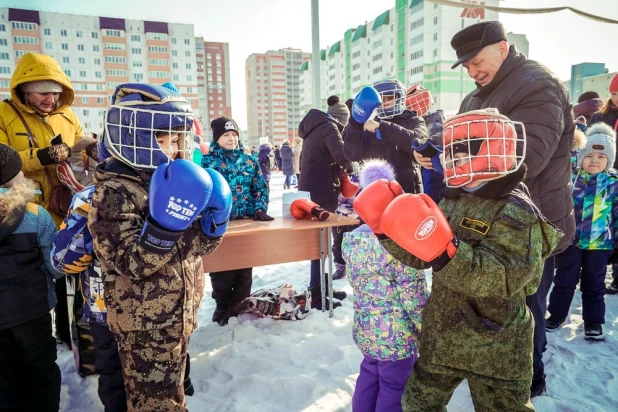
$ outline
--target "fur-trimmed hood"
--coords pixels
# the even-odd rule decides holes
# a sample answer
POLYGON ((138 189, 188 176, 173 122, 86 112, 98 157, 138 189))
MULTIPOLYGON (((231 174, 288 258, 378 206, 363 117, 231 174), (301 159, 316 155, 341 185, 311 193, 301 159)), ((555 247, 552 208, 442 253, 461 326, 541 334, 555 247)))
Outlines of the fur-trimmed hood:
POLYGON ((364 188, 375 181, 381 179, 392 180, 396 180, 396 177, 394 169, 388 162, 382 159, 369 159, 364 161, 359 173, 359 183, 361 188, 364 188))
POLYGON ((25 213, 27 202, 34 197, 36 187, 33 181, 23 178, 14 183, 14 185, 5 191, 0 189, 0 240, 11 234, 20 223, 25 213))

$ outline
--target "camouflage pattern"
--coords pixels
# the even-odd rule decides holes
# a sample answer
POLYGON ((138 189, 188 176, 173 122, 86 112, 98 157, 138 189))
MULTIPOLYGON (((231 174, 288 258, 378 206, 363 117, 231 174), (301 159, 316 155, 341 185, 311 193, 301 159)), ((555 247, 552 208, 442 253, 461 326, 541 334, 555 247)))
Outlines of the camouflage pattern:
POLYGON ((120 356, 127 395, 127 405, 129 411, 150 411, 154 412, 187 411, 182 381, 184 376, 186 364, 186 357, 188 341, 184 339, 182 333, 174 328, 144 331, 140 331, 117 334, 120 356))
MULTIPOLYGON (((458 195, 446 198, 439 204, 460 243, 456 255, 439 271, 434 271, 431 295, 423 313, 423 330, 420 340, 420 358, 404 395, 404 410, 443 410, 439 407, 418 409, 419 397, 435 397, 423 387, 432 383, 415 383, 420 371, 464 379, 491 387, 498 387, 516 391, 526 389, 528 394, 532 376, 532 354, 533 318, 526 304, 525 297, 535 292, 540 280, 544 263, 559 241, 561 233, 545 220, 530 199, 525 186, 521 184, 506 189, 506 197, 484 198, 458 190, 458 195)), ((429 266, 386 238, 381 243, 395 258, 412 267, 421 269, 429 266)), ((476 410, 497 410, 487 405, 476 410)), ((492 183, 504 186, 503 178, 492 183)), ((484 395, 476 398, 475 402, 482 402, 484 395)))
POLYGON ((197 326, 197 315, 204 288, 204 273, 201 256, 212 252, 222 241, 205 236, 200 227, 199 219, 183 233, 169 254, 150 253, 141 247, 138 240, 148 213, 148 185, 152 174, 134 170, 114 159, 110 159, 98 167, 94 176, 95 188, 89 213, 88 227, 93 237, 94 249, 100 261, 103 274, 108 325, 117 338, 124 371, 129 408, 135 410, 175 410, 184 407, 184 398, 181 378, 186 355, 187 343, 192 332, 197 326), (166 393, 165 381, 172 379, 181 398, 160 395, 161 406, 166 398, 169 404, 155 408, 139 406, 144 394, 166 393), (139 395, 132 390, 134 385, 139 388, 139 395))

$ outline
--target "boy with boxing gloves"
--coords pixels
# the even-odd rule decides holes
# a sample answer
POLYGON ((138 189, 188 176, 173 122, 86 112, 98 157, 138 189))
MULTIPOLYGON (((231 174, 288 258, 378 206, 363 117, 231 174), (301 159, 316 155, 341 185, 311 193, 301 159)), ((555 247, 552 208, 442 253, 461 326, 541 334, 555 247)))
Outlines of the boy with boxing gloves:
POLYGON ((562 234, 546 221, 532 202, 523 181, 526 170, 523 161, 524 136, 519 138, 513 122, 493 111, 476 111, 459 115, 446 122, 443 136, 445 181, 448 188, 439 208, 427 195, 403 194, 400 186, 385 180, 375 182, 362 191, 355 201, 355 210, 380 238, 383 246, 398 260, 417 269, 432 267, 433 285, 430 298, 424 310, 419 356, 405 390, 402 402, 404 411, 443 411, 457 386, 467 378, 475 408, 479 410, 531 411, 530 388, 532 377, 532 348, 533 320, 524 298, 534 292, 540 280, 545 258, 552 252, 562 234))
POLYGON ((105 145, 112 157, 97 168, 94 178, 95 188, 89 213, 88 227, 93 237, 94 249, 102 268, 108 324, 116 338, 123 371, 129 411, 156 410, 187 410, 182 383, 189 338, 197 323, 197 315, 204 288, 202 256, 211 252, 219 245, 227 227, 232 201, 229 185, 218 172, 206 170, 191 162, 193 115, 191 105, 177 93, 157 85, 139 84, 122 84, 116 89, 105 117, 105 145))

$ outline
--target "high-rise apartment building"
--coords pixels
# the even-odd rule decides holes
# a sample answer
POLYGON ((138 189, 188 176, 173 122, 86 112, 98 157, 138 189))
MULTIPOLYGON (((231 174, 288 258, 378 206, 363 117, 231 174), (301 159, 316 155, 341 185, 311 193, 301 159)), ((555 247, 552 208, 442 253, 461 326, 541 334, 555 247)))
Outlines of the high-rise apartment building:
POLYGON ((304 61, 308 60, 309 54, 296 49, 287 48, 276 51, 268 51, 263 54, 252 54, 246 59, 245 68, 247 116, 249 143, 257 146, 259 136, 269 136, 271 141, 278 145, 285 139, 292 138, 297 135, 297 129, 303 114, 301 109, 300 90, 300 75, 299 68, 304 61))
MULTIPOLYGON (((208 100, 208 81, 203 89, 198 88, 198 61, 195 55, 209 43, 195 38, 193 25, 55 13, 9 8, 0 8, 0 92, 3 98, 8 97, 10 78, 21 56, 29 52, 51 55, 56 59, 71 80, 75 93, 73 108, 82 123, 85 132, 100 132, 103 127, 103 114, 117 85, 128 82, 139 82, 159 84, 171 81, 189 101, 198 116, 203 117, 209 113, 200 111, 201 102, 208 100)), ((223 89, 229 90, 229 70, 227 45, 221 47, 222 51, 220 59, 225 62, 225 80, 223 89)))
MULTIPOLYGON (((345 32, 343 39, 321 51, 321 86, 322 110, 328 96, 335 94, 340 96, 342 101, 354 96, 361 88, 381 79, 397 79, 407 85, 421 83, 432 91, 434 99, 434 107, 442 109, 449 115, 456 112, 463 97, 476 87, 463 67, 451 68, 457 59, 450 43, 452 36, 463 28, 479 22, 498 19, 498 13, 480 8, 478 0, 466 0, 461 3, 466 7, 450 7, 420 0, 395 0, 395 6, 369 21, 345 32)), ((312 105, 311 80, 311 63, 300 65, 302 90, 301 106, 305 114, 312 105)), ((525 45, 527 54, 527 40, 522 35, 510 34, 516 41, 518 46, 525 45)), ((500 0, 483 0, 487 6, 497 6, 500 0)))
POLYGON ((206 42, 200 36, 196 40, 197 77, 198 81, 199 101, 199 111, 201 115, 204 126, 205 138, 212 139, 212 132, 208 124, 214 119, 223 116, 233 118, 231 108, 230 68, 229 59, 229 47, 228 43, 206 42))

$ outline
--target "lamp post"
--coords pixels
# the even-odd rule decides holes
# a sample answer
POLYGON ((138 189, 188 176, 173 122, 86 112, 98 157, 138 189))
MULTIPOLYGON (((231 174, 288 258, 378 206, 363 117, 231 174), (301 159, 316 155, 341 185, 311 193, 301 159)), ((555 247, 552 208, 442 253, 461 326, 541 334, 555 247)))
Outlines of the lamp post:
POLYGON ((311 0, 312 35, 312 55, 311 59, 312 81, 313 108, 321 110, 320 72, 320 56, 319 33, 319 7, 318 0, 311 0))

